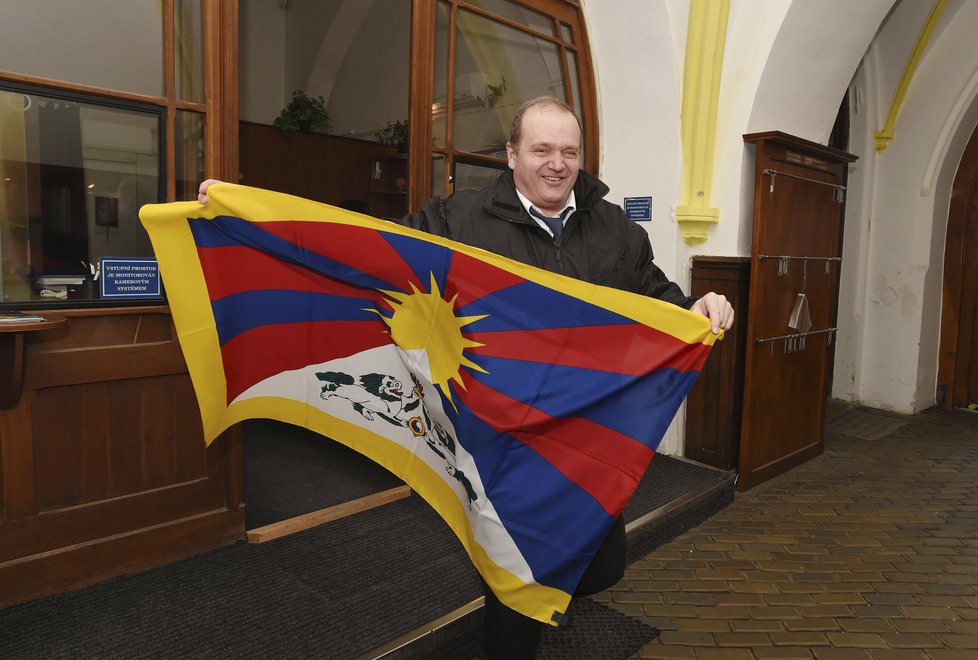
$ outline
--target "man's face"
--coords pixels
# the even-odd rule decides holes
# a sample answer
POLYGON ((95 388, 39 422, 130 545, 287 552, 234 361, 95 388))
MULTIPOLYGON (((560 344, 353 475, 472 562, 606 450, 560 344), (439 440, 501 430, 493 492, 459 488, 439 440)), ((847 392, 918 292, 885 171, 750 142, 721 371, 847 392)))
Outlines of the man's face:
POLYGON ((517 146, 507 142, 508 165, 513 170, 516 187, 538 209, 551 215, 557 214, 565 207, 571 191, 578 177, 581 135, 576 118, 562 109, 533 107, 523 115, 520 142, 517 146))

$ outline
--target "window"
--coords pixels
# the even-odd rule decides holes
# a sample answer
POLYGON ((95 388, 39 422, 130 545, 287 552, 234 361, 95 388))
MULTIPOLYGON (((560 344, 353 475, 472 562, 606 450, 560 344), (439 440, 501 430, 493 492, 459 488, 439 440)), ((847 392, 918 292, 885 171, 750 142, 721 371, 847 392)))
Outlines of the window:
POLYGON ((75 0, 12 0, 0 4, 0 306, 25 308, 162 302, 161 294, 142 299, 101 299, 99 289, 91 285, 93 270, 103 256, 137 260, 153 256, 152 246, 137 216, 142 204, 193 198, 205 172, 222 177, 235 167, 237 148, 227 140, 228 132, 236 135, 236 122, 225 118, 237 111, 237 96, 224 94, 233 75, 226 54, 235 52, 237 40, 221 26, 236 24, 235 0, 103 0, 80 3, 75 0), (214 83, 214 94, 205 94, 204 80, 214 83))
MULTIPOLYGON (((435 14, 431 120, 431 194, 444 195, 456 190, 481 187, 494 180, 506 165, 506 145, 511 122, 519 105, 536 96, 553 95, 574 107, 586 128, 594 123, 593 113, 582 97, 580 44, 584 42, 579 9, 565 2, 537 2, 519 3, 508 0, 437 0, 435 14)), ((596 152, 596 146, 585 141, 584 155, 596 152)))
POLYGON ((92 292, 82 286, 101 256, 152 257, 152 247, 138 220, 138 209, 144 204, 158 202, 162 196, 160 136, 163 132, 161 108, 133 103, 96 103, 79 94, 42 92, 30 87, 0 86, 0 183, 0 279, 3 303, 56 302, 83 295, 90 300, 92 292))

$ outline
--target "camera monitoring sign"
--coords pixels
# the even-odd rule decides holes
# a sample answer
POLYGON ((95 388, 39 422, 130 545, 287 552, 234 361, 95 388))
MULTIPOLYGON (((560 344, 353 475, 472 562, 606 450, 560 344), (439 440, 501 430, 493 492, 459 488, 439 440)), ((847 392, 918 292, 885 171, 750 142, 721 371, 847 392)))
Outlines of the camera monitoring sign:
POLYGON ((99 277, 102 281, 101 288, 102 299, 124 299, 157 298, 162 296, 160 275, 157 260, 153 258, 139 258, 101 257, 100 262, 99 277))
POLYGON ((652 197, 628 197, 624 198, 624 210, 627 217, 632 220, 637 222, 646 221, 652 221, 652 197))

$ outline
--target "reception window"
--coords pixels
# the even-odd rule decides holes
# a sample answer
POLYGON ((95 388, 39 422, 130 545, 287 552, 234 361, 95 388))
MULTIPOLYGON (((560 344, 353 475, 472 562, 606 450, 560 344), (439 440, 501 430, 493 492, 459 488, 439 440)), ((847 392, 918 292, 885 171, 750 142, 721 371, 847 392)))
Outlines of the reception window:
POLYGON ((18 304, 97 299, 96 273, 102 257, 152 257, 152 247, 137 217, 141 205, 161 201, 163 196, 160 140, 164 127, 161 109, 150 105, 97 101, 78 94, 43 92, 33 88, 0 85, 0 287, 3 303, 18 304))
POLYGON ((13 0, 0 6, 0 308, 82 307, 121 304, 159 304, 165 300, 156 272, 145 290, 127 283, 116 290, 104 264, 145 269, 155 253, 137 214, 143 204, 192 199, 205 175, 221 177, 236 168, 236 151, 229 146, 237 127, 226 119, 237 106, 236 96, 225 93, 234 67, 225 55, 237 45, 226 33, 236 20, 236 4, 228 0, 101 0, 97 3, 68 0, 13 0))

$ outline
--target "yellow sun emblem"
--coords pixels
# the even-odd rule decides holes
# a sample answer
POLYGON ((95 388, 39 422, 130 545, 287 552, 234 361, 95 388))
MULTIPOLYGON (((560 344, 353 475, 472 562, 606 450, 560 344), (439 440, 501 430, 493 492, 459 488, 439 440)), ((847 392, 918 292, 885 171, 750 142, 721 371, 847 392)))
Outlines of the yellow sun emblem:
POLYGON ((457 295, 449 301, 444 300, 433 273, 431 273, 429 292, 422 292, 411 282, 412 293, 381 291, 392 300, 393 314, 391 318, 381 316, 390 329, 393 342, 404 351, 423 350, 426 354, 432 384, 438 386, 449 401, 453 399, 448 385, 450 380, 455 381, 459 387, 464 387, 460 372, 461 366, 487 373, 482 368, 465 357, 465 349, 483 345, 463 337, 461 328, 488 315, 457 317, 454 312, 457 295))

